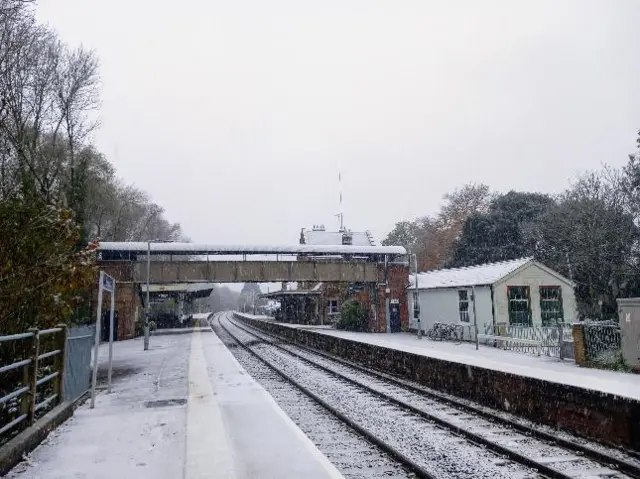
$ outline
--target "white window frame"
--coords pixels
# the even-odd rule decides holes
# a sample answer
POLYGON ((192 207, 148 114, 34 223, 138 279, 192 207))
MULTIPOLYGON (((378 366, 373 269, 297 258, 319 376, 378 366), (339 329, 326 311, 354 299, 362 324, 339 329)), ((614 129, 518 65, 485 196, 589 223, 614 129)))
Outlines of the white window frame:
POLYGON ((340 311, 339 306, 339 302, 337 298, 332 298, 327 300, 327 314, 332 315, 339 314, 340 311), (335 311, 333 307, 331 306, 335 305, 335 311))
POLYGON ((470 323, 470 299, 471 295, 469 289, 457 289, 458 297, 458 309, 459 321, 463 323, 470 323), (466 299, 461 299, 461 293, 464 293, 466 295, 466 299), (466 304, 466 310, 462 309, 463 304, 466 304))
POLYGON ((559 285, 540 285, 539 288, 540 303, 541 319, 541 326, 553 326, 560 322, 564 322, 564 310, 563 306, 562 287, 559 285), (545 297, 542 291, 557 291, 557 296, 545 297), (552 304, 557 303, 557 308, 552 309, 544 308, 544 305, 552 304), (545 321, 543 319, 543 314, 549 314, 550 318, 545 321))

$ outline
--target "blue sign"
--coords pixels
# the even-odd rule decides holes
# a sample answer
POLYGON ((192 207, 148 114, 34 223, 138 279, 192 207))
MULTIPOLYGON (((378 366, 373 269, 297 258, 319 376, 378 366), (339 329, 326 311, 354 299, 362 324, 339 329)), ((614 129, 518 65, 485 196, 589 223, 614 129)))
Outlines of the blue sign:
POLYGON ((104 290, 113 293, 115 285, 115 280, 111 277, 105 274, 103 274, 103 283, 102 285, 104 290))

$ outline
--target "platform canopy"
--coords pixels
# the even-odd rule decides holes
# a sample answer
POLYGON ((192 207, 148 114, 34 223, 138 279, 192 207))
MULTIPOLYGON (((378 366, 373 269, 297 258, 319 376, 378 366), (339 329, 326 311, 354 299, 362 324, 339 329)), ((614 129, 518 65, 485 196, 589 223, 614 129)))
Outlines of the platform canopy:
POLYGON ((362 256, 375 255, 407 255, 406 249, 401 246, 362 246, 340 245, 249 245, 245 244, 223 245, 176 242, 161 243, 133 242, 101 242, 98 247, 98 252, 125 253, 136 255, 146 255, 149 249, 151 255, 308 255, 315 256, 348 255, 362 256))
MULTIPOLYGON (((167 283, 163 284, 149 284, 149 295, 154 296, 165 295, 175 297, 183 294, 193 298, 199 298, 208 297, 214 288, 213 283, 167 283)), ((140 283, 141 292, 145 295, 147 291, 147 287, 146 283, 140 283)))
POLYGON ((260 294, 259 297, 263 298, 272 299, 278 299, 286 297, 307 296, 318 296, 322 295, 322 291, 310 289, 311 290, 283 290, 260 294))

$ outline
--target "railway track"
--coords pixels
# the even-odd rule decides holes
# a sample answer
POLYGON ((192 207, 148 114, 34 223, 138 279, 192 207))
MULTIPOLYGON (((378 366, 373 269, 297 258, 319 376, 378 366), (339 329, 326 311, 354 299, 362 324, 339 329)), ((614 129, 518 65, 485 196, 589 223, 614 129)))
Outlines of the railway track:
POLYGON ((399 460, 419 477, 551 477, 555 478, 600 477, 619 478, 640 477, 640 467, 631 460, 608 456, 602 452, 534 430, 487 413, 480 413, 449 400, 429 395, 415 386, 299 346, 286 343, 263 332, 238 324, 226 315, 219 318, 221 327, 245 348, 338 417, 399 460))
POLYGON ((347 479, 374 479, 385 477, 412 479, 418 477, 401 463, 365 438, 308 396, 274 370, 268 367, 251 352, 230 335, 214 320, 211 325, 213 330, 241 364, 247 372, 265 388, 283 410, 316 445, 347 479))

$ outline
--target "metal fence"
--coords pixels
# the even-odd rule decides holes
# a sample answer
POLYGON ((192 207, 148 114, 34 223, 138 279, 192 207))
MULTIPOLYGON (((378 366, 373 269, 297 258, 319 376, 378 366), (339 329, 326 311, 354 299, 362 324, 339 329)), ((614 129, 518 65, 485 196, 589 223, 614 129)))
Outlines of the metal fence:
POLYGON ((6 336, 0 336, 0 356, 2 364, 0 364, 0 445, 33 423, 62 401, 63 383, 63 373, 67 328, 63 325, 59 327, 43 330, 32 329, 28 332, 6 336))
MULTIPOLYGON (((483 327, 479 327, 479 342, 484 345, 513 351, 521 353, 573 359, 574 355, 572 329, 572 325, 567 323, 560 323, 554 326, 543 326, 511 325, 504 323, 500 323, 495 326, 491 323, 485 323, 483 327)), ((439 340, 459 342, 475 342, 476 337, 474 325, 468 325, 436 323, 425 335, 429 338, 439 340)))
POLYGON ((72 401, 76 399, 86 392, 90 386, 92 349, 95 337, 95 325, 89 325, 70 328, 68 334, 64 373, 64 399, 67 401, 72 401))
POLYGON ((584 322, 584 337, 586 350, 587 360, 594 363, 607 364, 612 364, 618 361, 621 349, 621 329, 617 323, 609 322, 584 322))
POLYGON ((0 337, 0 445, 5 443, 63 401, 71 401, 76 399, 88 390, 90 382, 90 366, 95 326, 82 326, 68 329, 63 325, 45 330, 30 330, 29 332, 0 337))
POLYGON ((568 323, 559 323, 554 326, 541 326, 515 325, 500 323, 495 326, 491 323, 484 323, 484 334, 492 337, 479 340, 484 344, 526 354, 537 354, 546 356, 573 359, 573 345, 572 326, 568 323), (505 340, 495 339, 503 336, 505 340))

